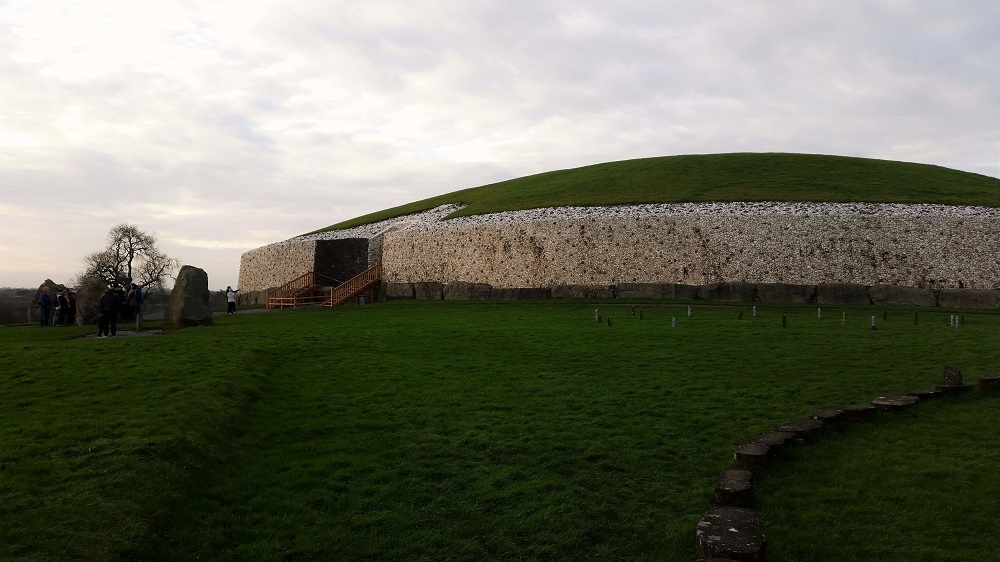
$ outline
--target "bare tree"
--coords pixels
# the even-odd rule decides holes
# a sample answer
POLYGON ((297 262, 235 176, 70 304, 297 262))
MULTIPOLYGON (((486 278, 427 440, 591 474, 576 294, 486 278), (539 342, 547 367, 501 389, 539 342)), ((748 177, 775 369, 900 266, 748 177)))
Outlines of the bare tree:
POLYGON ((171 273, 179 267, 179 261, 169 257, 157 248, 156 236, 140 230, 137 226, 123 223, 112 228, 108 235, 108 244, 105 250, 89 254, 84 258, 85 270, 79 275, 80 280, 94 277, 102 279, 106 283, 142 283, 150 288, 162 288, 164 282, 171 273))

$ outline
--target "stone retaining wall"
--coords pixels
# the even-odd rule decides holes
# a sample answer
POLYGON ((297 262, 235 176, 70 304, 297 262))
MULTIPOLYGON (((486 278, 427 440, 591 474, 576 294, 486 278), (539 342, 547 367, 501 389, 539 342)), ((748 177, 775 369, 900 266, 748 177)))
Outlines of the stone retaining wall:
POLYGON ((313 270, 315 262, 317 240, 294 241, 272 244, 244 253, 241 258, 238 287, 242 296, 282 285, 313 270))
MULTIPOLYGON (((628 286, 655 286, 667 298, 684 299, 696 287, 696 298, 712 299, 721 284, 756 285, 755 299, 764 302, 809 302, 1000 308, 1000 211, 988 208, 908 205, 769 203, 719 203, 596 208, 567 208, 509 212, 444 220, 454 205, 345 230, 314 234, 270 245, 242 255, 239 286, 243 295, 276 287, 312 270, 343 280, 357 269, 381 260, 384 278, 390 285, 428 283, 443 285, 457 281, 486 286, 498 294, 505 289, 548 289, 556 298, 593 297, 617 290, 630 297, 628 286), (322 247, 336 248, 337 266, 331 266, 322 247)), ((727 300, 748 300, 734 293, 727 300)), ((425 299, 440 294, 423 292, 425 299)), ((400 290, 414 295, 414 288, 400 290)))
POLYGON ((893 285, 926 289, 963 288, 992 289, 1000 287, 1000 221, 990 218, 860 216, 840 217, 778 215, 774 216, 691 216, 601 220, 593 218, 481 224, 403 230, 385 235, 382 254, 384 278, 392 283, 463 281, 488 284, 496 288, 551 287, 562 285, 611 285, 621 283, 675 283, 696 285, 732 281, 810 285, 843 283, 868 286, 893 285))

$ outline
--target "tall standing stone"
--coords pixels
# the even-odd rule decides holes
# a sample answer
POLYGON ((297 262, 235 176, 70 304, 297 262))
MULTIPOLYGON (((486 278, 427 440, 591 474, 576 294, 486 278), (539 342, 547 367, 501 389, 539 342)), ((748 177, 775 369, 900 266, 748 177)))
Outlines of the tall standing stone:
POLYGON ((186 265, 181 268, 172 291, 169 303, 164 316, 164 331, 172 331, 187 327, 201 325, 209 325, 213 324, 207 273, 203 269, 186 265))

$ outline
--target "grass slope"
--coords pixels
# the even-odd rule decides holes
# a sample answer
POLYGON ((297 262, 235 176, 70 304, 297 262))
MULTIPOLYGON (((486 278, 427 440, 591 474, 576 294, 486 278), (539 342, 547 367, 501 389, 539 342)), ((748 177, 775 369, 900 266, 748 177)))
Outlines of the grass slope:
MULTIPOLYGON (((220 317, 215 325, 147 339, 73 340, 83 329, 0 328, 0 559, 287 560, 470 560, 693 560, 693 526, 710 505, 713 484, 738 443, 777 424, 829 407, 933 384, 945 363, 959 364, 969 376, 998 370, 1000 349, 994 346, 1000 315, 969 313, 962 329, 949 328, 949 311, 924 311, 915 327, 908 312, 892 310, 876 331, 868 327, 871 308, 824 309, 824 321, 810 308, 788 308, 789 328, 781 329, 781 309, 758 305, 759 316, 738 320, 736 307, 696 307, 690 319, 684 306, 646 303, 643 321, 621 303, 518 303, 396 302, 369 306, 220 317), (593 308, 613 318, 613 326, 593 321, 593 308)), ((984 501, 1000 494, 995 469, 1000 442, 991 425, 998 408, 996 399, 944 399, 815 447, 823 466, 869 456, 831 479, 789 468, 766 481, 765 524, 779 560, 799 560, 803 547, 817 560, 865 559, 834 556, 844 539, 862 556, 875 543, 892 543, 892 552, 878 551, 878 560, 986 560, 1000 548, 996 504, 984 501), (898 509, 900 499, 915 498, 937 473, 952 480, 948 493, 898 509), (792 505, 808 492, 820 494, 809 516, 822 530, 804 529, 792 505), (962 528, 961 557, 928 557, 937 543, 951 544, 962 528), (978 438, 942 443, 941 423, 978 438), (894 478, 911 462, 917 462, 916 480, 894 478), (861 502, 852 489, 884 487, 861 502)), ((811 446, 798 455, 805 463, 813 455, 811 446)))
POLYGON ((341 229, 422 211, 450 203, 468 205, 453 216, 464 216, 511 210, 564 206, 595 206, 652 203, 728 201, 773 201, 927 203, 1000 207, 1000 179, 931 165, 839 156, 777 153, 736 153, 658 157, 605 163, 573 169, 554 171, 458 191, 355 218, 317 231, 341 229))

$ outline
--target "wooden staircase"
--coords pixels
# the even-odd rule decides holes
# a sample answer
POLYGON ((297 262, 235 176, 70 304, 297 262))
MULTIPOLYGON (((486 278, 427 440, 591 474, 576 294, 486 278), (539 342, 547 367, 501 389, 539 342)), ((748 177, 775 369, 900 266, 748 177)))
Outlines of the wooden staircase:
POLYGON ((309 272, 279 287, 268 292, 266 297, 267 309, 273 309, 296 308, 300 306, 317 305, 322 304, 328 297, 324 287, 342 284, 340 281, 324 275, 313 272, 309 272))
POLYGON ((307 273, 267 293, 266 302, 267 309, 296 308, 302 306, 335 306, 346 303, 351 299, 364 294, 371 303, 374 299, 376 286, 381 280, 381 264, 377 263, 363 272, 344 282, 313 272, 307 273), (328 292, 325 287, 333 287, 328 292))
POLYGON ((364 294, 369 302, 373 302, 376 285, 381 281, 381 263, 376 263, 365 271, 359 274, 331 290, 330 297, 322 303, 322 306, 336 306, 347 302, 354 297, 364 294))

